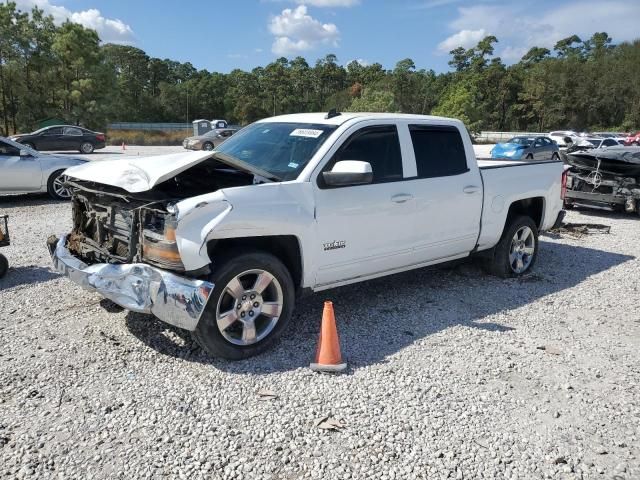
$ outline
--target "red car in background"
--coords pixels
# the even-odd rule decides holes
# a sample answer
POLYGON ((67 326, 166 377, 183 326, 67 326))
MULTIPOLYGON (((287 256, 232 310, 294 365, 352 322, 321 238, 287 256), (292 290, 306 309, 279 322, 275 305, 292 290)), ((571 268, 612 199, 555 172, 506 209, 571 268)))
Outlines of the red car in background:
POLYGON ((635 145, 640 146, 640 132, 639 132, 634 135, 631 135, 627 137, 624 141, 624 145, 627 146, 635 145))

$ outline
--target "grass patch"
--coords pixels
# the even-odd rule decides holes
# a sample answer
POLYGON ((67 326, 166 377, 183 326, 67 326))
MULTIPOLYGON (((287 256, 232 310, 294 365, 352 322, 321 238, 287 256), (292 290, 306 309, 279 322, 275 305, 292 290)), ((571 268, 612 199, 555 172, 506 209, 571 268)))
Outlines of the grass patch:
POLYGON ((107 143, 110 145, 120 146, 123 142, 127 145, 148 146, 166 146, 181 145, 184 138, 194 135, 191 130, 175 130, 171 131, 151 130, 109 130, 107 133, 107 143))

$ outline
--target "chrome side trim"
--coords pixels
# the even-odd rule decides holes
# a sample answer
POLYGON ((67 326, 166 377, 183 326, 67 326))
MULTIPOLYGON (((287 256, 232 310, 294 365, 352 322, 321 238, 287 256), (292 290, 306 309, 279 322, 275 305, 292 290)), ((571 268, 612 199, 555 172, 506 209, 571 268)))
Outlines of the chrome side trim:
POLYGON ((191 331, 195 330, 215 285, 209 282, 183 277, 143 263, 127 264, 98 264, 88 265, 72 255, 66 247, 66 236, 62 236, 51 250, 52 259, 55 269, 82 287, 90 291, 95 291, 119 305, 129 310, 142 313, 150 313, 166 323, 191 331))

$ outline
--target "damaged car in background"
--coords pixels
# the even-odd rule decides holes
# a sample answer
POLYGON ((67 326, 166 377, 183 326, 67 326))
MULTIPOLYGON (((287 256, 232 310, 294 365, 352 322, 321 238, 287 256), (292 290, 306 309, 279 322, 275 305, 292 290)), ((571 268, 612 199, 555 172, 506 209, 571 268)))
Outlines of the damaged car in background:
POLYGON ((300 114, 264 119, 239 131, 211 152, 192 152, 144 158, 94 162, 67 170, 67 186, 72 194, 73 228, 59 237, 53 236, 47 241, 55 268, 80 285, 134 312, 150 313, 172 325, 191 331, 195 339, 208 354, 231 359, 245 358, 263 352, 281 334, 288 331, 297 296, 306 291, 318 291, 469 256, 479 256, 489 272, 506 277, 523 275, 533 267, 538 253, 538 232, 550 229, 562 219, 562 162, 554 161, 477 160, 466 127, 458 120, 416 115, 333 113, 300 114))
POLYGON ((570 208, 576 205, 580 205, 611 210, 623 210, 629 213, 640 213, 640 147, 628 147, 614 146, 595 148, 580 148, 576 146, 567 150, 563 155, 563 159, 569 166, 567 173, 565 201, 565 207, 570 208))

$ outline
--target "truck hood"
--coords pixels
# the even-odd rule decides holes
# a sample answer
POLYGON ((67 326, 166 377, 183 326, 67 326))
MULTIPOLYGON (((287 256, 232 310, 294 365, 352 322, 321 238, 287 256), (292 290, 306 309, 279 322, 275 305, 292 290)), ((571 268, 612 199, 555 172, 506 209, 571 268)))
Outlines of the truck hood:
POLYGON ((216 161, 226 164, 236 169, 255 175, 260 176, 263 181, 274 181, 273 176, 268 173, 243 162, 212 151, 201 151, 199 152, 186 152, 148 157, 131 158, 100 161, 94 161, 67 169, 66 175, 75 179, 93 182, 120 188, 130 193, 137 193, 149 191, 158 185, 216 155, 216 161))
POLYGON ((66 175, 81 180, 94 182, 121 188, 130 193, 136 193, 148 191, 158 184, 163 182, 212 156, 212 152, 187 152, 182 153, 145 157, 120 159, 100 161, 93 161, 67 170, 66 175))

